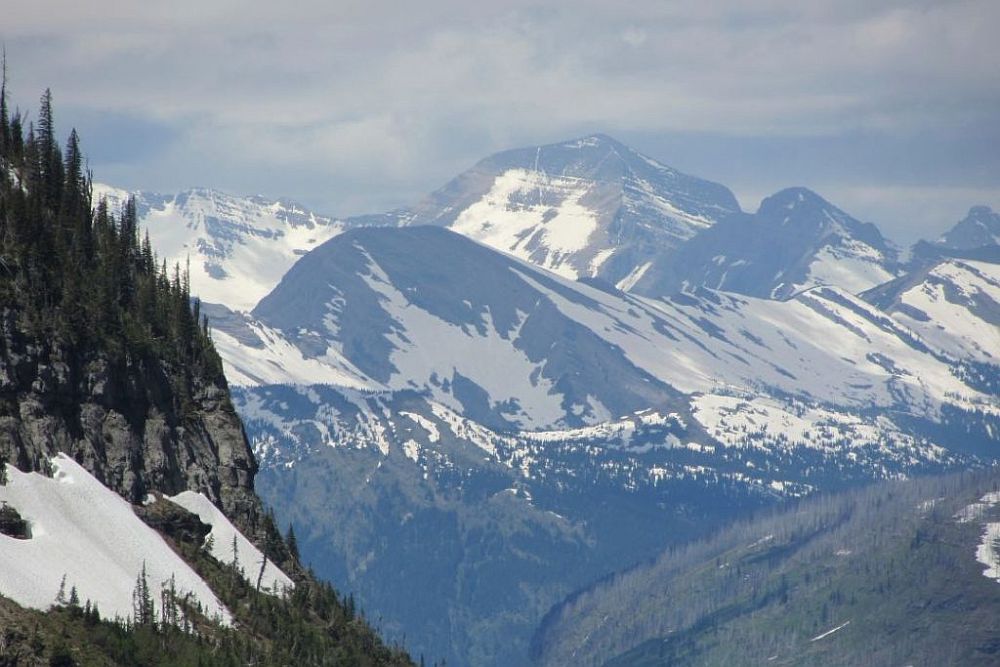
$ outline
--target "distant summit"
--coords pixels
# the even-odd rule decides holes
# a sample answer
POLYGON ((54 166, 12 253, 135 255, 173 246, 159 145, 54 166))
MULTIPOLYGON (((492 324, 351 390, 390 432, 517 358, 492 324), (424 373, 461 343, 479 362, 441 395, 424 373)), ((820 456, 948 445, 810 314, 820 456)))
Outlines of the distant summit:
POLYGON ((753 216, 734 217, 702 233, 653 265, 633 287, 636 293, 659 296, 701 286, 761 297, 783 299, 814 285, 836 285, 856 294, 897 276, 897 250, 885 240, 874 225, 860 222, 809 189, 793 186, 763 200, 757 212, 753 216))
POLYGON ((988 206, 974 206, 969 211, 967 216, 941 237, 940 243, 952 249, 961 250, 969 250, 985 246, 1000 245, 1000 214, 996 213, 988 206))
POLYGON ((504 151, 484 159, 402 215, 408 225, 443 225, 465 236, 571 278, 595 277, 627 289, 641 266, 719 222, 741 212, 733 193, 722 185, 684 174, 645 156, 606 135, 596 134, 560 143, 504 151))
POLYGON ((303 206, 284 200, 271 200, 261 197, 237 197, 213 189, 197 188, 166 195, 147 192, 129 192, 101 184, 94 184, 94 199, 106 198, 112 210, 118 210, 129 196, 134 196, 137 214, 159 255, 171 266, 175 263, 190 266, 192 293, 208 302, 219 302, 238 310, 249 310, 273 288, 298 257, 342 230, 342 226, 330 218, 307 210, 303 206))

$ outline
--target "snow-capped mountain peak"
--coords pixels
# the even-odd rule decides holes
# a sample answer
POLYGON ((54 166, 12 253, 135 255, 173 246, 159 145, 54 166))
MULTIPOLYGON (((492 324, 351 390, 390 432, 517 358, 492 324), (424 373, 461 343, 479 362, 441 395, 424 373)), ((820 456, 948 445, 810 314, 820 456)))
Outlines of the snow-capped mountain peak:
POLYGON ((596 134, 560 143, 509 150, 484 159, 415 206, 405 217, 406 224, 447 226, 455 232, 570 278, 599 277, 611 283, 620 283, 642 265, 719 221, 741 212, 733 194, 723 186, 684 174, 641 154, 606 135, 596 134))
POLYGON ((946 247, 959 250, 969 250, 992 245, 1000 245, 1000 213, 995 212, 988 206, 974 206, 969 211, 967 216, 942 236, 939 242, 946 247))
POLYGON ((343 229, 342 223, 309 211, 302 206, 285 200, 271 200, 260 196, 238 197, 211 189, 197 188, 170 195, 141 192, 130 192, 102 184, 94 184, 94 200, 106 199, 112 210, 118 210, 129 196, 135 197, 137 213, 143 228, 148 231, 154 248, 169 265, 190 263, 192 293, 206 301, 222 303, 235 310, 249 310, 274 287, 288 268, 302 255, 343 229))
POLYGON ((700 286, 783 300, 802 290, 821 285, 834 285, 856 294, 898 276, 898 250, 882 236, 874 225, 858 221, 808 188, 795 187, 783 190, 763 200, 757 212, 751 216, 732 217, 702 232, 672 252, 660 258, 628 288, 637 293, 658 297, 700 286))

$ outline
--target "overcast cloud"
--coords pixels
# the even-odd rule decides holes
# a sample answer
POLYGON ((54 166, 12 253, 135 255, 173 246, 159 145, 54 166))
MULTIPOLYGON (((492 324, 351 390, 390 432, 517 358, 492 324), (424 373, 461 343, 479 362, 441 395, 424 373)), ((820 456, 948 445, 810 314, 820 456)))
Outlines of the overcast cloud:
POLYGON ((979 202, 1000 207, 1000 4, 994 0, 943 1, 771 0, 756 2, 641 2, 483 3, 431 0, 420 3, 300 2, 286 9, 273 2, 182 0, 169 3, 36 0, 3 7, 0 35, 7 45, 12 93, 20 106, 35 109, 40 91, 52 87, 59 128, 79 127, 97 179, 126 187, 170 191, 195 185, 292 198, 334 215, 374 212, 412 202, 487 154, 510 147, 556 141, 595 131, 607 132, 670 165, 729 185, 750 211, 763 196, 788 185, 807 185, 855 215, 878 222, 889 235, 903 242, 937 234, 979 202))

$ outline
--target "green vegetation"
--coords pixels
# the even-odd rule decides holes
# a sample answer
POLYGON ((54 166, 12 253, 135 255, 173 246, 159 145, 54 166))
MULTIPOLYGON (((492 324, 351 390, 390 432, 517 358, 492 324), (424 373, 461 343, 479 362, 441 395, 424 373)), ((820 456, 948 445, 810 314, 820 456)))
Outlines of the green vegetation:
POLYGON ((91 178, 85 170, 78 135, 73 129, 63 152, 56 139, 51 93, 42 95, 37 123, 29 122, 19 111, 9 115, 5 79, 0 87, 0 309, 7 325, 78 375, 86 362, 100 356, 115 364, 137 368, 151 364, 168 367, 179 415, 189 409, 191 388, 201 382, 224 383, 221 360, 214 349, 197 300, 192 306, 187 272, 158 263, 147 236, 140 240, 135 205, 131 200, 119 211, 110 211, 103 200, 92 209, 91 178))
POLYGON ((363 618, 352 614, 350 608, 329 586, 306 577, 284 600, 254 591, 232 566, 221 565, 202 555, 195 562, 236 618, 233 628, 214 626, 202 619, 189 628, 169 621, 169 607, 161 607, 155 615, 152 592, 141 603, 146 607, 135 624, 104 620, 88 601, 82 606, 70 596, 66 604, 47 613, 25 610, 0 597, 0 664, 236 666, 241 665, 277 666, 290 665, 412 665, 403 650, 384 646, 363 618))
POLYGON ((654 562, 619 575, 577 594, 552 611, 536 637, 535 658, 543 665, 569 664, 614 666, 681 665, 987 665, 1000 661, 1000 583, 985 576, 976 556, 985 521, 1000 519, 1000 508, 993 508, 976 521, 958 522, 954 515, 997 486, 1000 476, 992 472, 881 484, 840 495, 805 501, 792 510, 730 527, 709 540, 667 552, 654 562))
MULTIPOLYGON (((73 130, 63 152, 56 142, 51 95, 45 91, 36 123, 29 123, 20 112, 9 113, 5 75, 0 86, 0 328, 0 344, 13 369, 18 359, 30 356, 38 364, 15 378, 0 402, 0 417, 18 414, 18 390, 41 383, 41 394, 65 393, 44 407, 79 411, 79 387, 94 383, 89 372, 98 361, 138 404, 146 401, 162 411, 164 404, 197 427, 196 390, 214 384, 225 403, 229 401, 221 360, 213 347, 198 301, 191 301, 187 272, 158 263, 147 236, 140 240, 134 201, 113 213, 102 200, 93 207, 90 175, 85 173, 78 135, 73 130)), ((0 596, 0 665, 412 665, 403 649, 386 646, 353 604, 299 566, 294 532, 283 542, 270 514, 254 517, 256 499, 246 508, 264 553, 295 577, 296 587, 281 598, 263 594, 245 580, 235 565, 223 565, 210 556, 202 541, 209 530, 188 513, 164 502, 136 509, 196 569, 234 616, 231 628, 206 619, 198 607, 170 586, 156 591, 142 570, 135 579, 133 620, 102 619, 99 610, 62 584, 53 609, 46 613, 25 609, 0 596)), ((0 439, 0 476, 5 456, 17 443, 13 437, 0 439)), ((12 510, 1 517, 11 532, 18 532, 20 517, 12 510)), ((39 456, 21 463, 44 469, 46 458, 39 456)))

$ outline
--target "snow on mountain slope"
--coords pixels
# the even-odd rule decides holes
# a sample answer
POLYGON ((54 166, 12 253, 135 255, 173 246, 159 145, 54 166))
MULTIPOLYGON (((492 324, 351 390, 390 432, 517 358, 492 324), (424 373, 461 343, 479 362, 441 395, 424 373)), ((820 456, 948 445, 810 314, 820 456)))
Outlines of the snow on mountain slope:
POLYGON ((10 465, 6 467, 8 483, 0 486, 0 501, 14 507, 31 525, 31 539, 21 540, 0 534, 0 593, 24 606, 44 610, 53 605, 64 576, 66 596, 74 585, 81 601, 89 600, 97 605, 104 618, 131 618, 133 613, 133 589, 144 565, 152 596, 158 600, 161 587, 173 578, 178 592, 191 594, 200 602, 208 616, 230 624, 231 616, 205 582, 168 545, 159 534, 140 520, 127 502, 104 486, 68 456, 61 454, 51 460, 55 476, 51 479, 38 473, 23 473, 10 465))
MULTIPOLYGON (((916 329, 843 290, 825 287, 808 290, 784 302, 701 289, 658 301, 565 280, 443 230, 429 227, 353 230, 326 243, 301 261, 252 314, 257 326, 277 341, 261 351, 261 365, 280 365, 280 357, 266 357, 281 344, 311 364, 336 359, 372 384, 342 382, 335 373, 309 375, 310 380, 363 388, 425 391, 439 403, 492 427, 541 430, 597 424, 641 408, 677 410, 684 394, 747 389, 855 410, 891 406, 936 420, 944 404, 994 411, 993 399, 963 381, 955 371, 962 349, 951 343, 945 348, 925 342, 916 329)), ((220 347, 232 368, 239 369, 249 353, 235 336, 220 347)), ((971 320, 967 311, 952 326, 971 320)))
POLYGON ((248 583, 256 587, 260 582, 260 590, 275 595, 282 595, 294 588, 294 582, 272 562, 266 559, 262 552, 248 540, 208 498, 202 494, 191 491, 185 491, 167 499, 198 516, 202 521, 213 528, 206 539, 211 545, 211 553, 219 562, 237 565, 248 583))
POLYGON ((835 286, 853 294, 858 294, 876 285, 882 284, 897 277, 897 272, 886 267, 886 257, 873 247, 854 239, 844 239, 837 245, 824 246, 808 266, 808 273, 803 282, 794 286, 798 289, 808 289, 815 286, 835 286))
POLYGON ((252 313, 255 318, 283 335, 307 355, 318 359, 332 350, 374 380, 391 389, 417 389, 429 392, 435 400, 489 425, 512 427, 572 426, 599 421, 638 404, 664 406, 678 394, 629 362, 619 350, 587 327, 560 313, 537 285, 588 306, 604 293, 557 277, 435 226, 406 228, 353 230, 335 238, 302 259, 252 313))
POLYGON ((702 286, 755 296, 783 299, 810 287, 829 284, 855 294, 892 279, 899 274, 897 249, 887 242, 873 225, 859 222, 806 188, 789 188, 765 199, 754 216, 732 217, 703 232, 654 262, 633 285, 631 291, 648 296, 662 296, 702 286))
POLYGON ((579 269, 573 265, 574 254, 586 250, 599 226, 598 214, 581 203, 592 184, 582 179, 546 175, 542 172, 522 169, 511 169, 497 177, 490 191, 479 201, 466 208, 451 225, 450 229, 495 248, 509 252, 524 259, 537 259, 538 265, 570 278, 577 278, 579 269), (560 198, 558 209, 545 204, 538 194, 543 190, 560 198), (510 202, 519 199, 537 199, 533 202, 526 201, 516 208, 509 206, 510 202))
POLYGON ((946 247, 959 250, 970 250, 984 246, 995 245, 1000 245, 1000 213, 996 213, 989 206, 975 206, 968 212, 967 216, 942 236, 939 242, 946 247))
POLYGON ((922 414, 936 415, 942 402, 981 403, 987 399, 955 378, 948 363, 935 357, 902 327, 889 326, 889 318, 856 297, 832 288, 821 288, 784 303, 702 290, 696 295, 680 295, 660 301, 627 296, 621 301, 602 294, 592 295, 602 306, 588 311, 552 292, 547 294, 562 312, 585 325, 611 344, 623 350, 630 362, 685 393, 712 391, 718 388, 755 388, 765 393, 776 391, 841 406, 857 408, 876 405, 887 406, 903 403, 922 414))
POLYGON ((190 259, 192 294, 210 302, 223 304, 235 310, 248 311, 277 284, 281 277, 301 255, 343 230, 343 223, 315 214, 292 202, 268 200, 260 197, 238 197, 207 189, 193 189, 173 195, 161 195, 144 192, 129 192, 100 184, 94 184, 94 199, 106 198, 112 211, 117 211, 130 194, 136 198, 137 213, 143 229, 147 230, 158 257, 167 261, 168 265, 179 263, 183 268, 190 259))
POLYGON ((470 238, 570 278, 598 276, 614 285, 649 260, 718 222, 741 212, 733 194, 726 187, 683 174, 644 156, 605 135, 596 135, 556 144, 512 150, 488 157, 406 212, 405 224, 446 226, 470 238))
POLYGON ((838 452, 852 459, 856 458, 858 450, 870 450, 889 459, 907 452, 929 461, 946 459, 948 455, 943 448, 904 432, 885 415, 865 418, 855 413, 843 412, 795 401, 782 401, 762 396, 705 394, 695 396, 692 402, 695 416, 713 437, 729 447, 758 447, 769 441, 782 442, 785 449, 803 448, 838 452))
POLYGON ((878 295, 893 318, 916 333, 934 349, 959 360, 1000 365, 1000 264, 949 258, 919 272, 878 295))
POLYGON ((383 390, 384 386, 367 377, 337 351, 329 348, 319 357, 308 355, 294 345, 279 332, 242 313, 235 312, 218 304, 205 303, 202 310, 211 320, 213 343, 223 360, 226 376, 231 384, 249 386, 291 383, 324 383, 365 390, 383 390))

